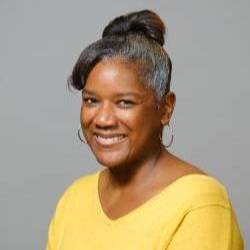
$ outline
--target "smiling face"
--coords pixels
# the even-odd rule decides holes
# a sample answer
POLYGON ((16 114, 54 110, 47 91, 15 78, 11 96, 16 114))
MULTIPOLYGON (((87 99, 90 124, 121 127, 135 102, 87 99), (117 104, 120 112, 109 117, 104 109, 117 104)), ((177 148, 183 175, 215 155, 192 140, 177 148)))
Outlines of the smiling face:
POLYGON ((89 74, 84 88, 82 94, 82 102, 80 118, 83 131, 88 144, 93 152, 98 162, 103 165, 108 167, 125 166, 145 159, 156 150, 160 147, 159 135, 161 128, 161 123, 160 112, 157 108, 155 95, 153 90, 147 88, 141 83, 137 74, 135 66, 124 62, 116 58, 111 59, 106 59, 96 64, 89 74))

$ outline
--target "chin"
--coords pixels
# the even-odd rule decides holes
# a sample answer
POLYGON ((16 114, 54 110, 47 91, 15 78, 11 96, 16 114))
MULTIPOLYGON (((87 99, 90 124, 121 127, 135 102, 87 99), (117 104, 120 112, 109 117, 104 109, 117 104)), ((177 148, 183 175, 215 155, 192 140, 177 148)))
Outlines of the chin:
POLYGON ((124 155, 119 155, 115 153, 106 153, 108 152, 100 154, 95 154, 96 160, 102 165, 109 168, 112 168, 120 166, 126 164, 127 160, 127 157, 124 155))
POLYGON ((103 156, 96 156, 96 159, 98 162, 99 163, 105 167, 112 168, 114 168, 124 164, 126 161, 126 159, 122 159, 117 157, 103 156))
POLYGON ((103 146, 99 145, 94 141, 94 142, 89 144, 90 147, 96 159, 101 165, 111 168, 120 166, 126 164, 128 161, 129 156, 131 152, 130 151, 130 146, 125 143, 120 144, 112 146, 103 146))

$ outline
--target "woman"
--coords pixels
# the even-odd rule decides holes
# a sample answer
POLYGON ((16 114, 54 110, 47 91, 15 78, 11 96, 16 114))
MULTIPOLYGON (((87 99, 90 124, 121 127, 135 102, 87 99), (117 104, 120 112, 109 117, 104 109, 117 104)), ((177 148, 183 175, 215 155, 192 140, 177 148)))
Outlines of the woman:
POLYGON ((163 47, 165 27, 159 16, 151 11, 145 10, 117 17, 104 29, 101 39, 84 49, 76 63, 69 81, 70 86, 82 91, 82 102, 80 118, 84 138, 79 135, 82 141, 88 144, 98 161, 105 169, 79 178, 67 189, 59 201, 49 228, 47 250, 78 250, 82 249, 149 250, 183 250, 194 249, 221 250, 243 250, 243 242, 235 215, 226 188, 215 178, 206 174, 200 169, 180 159, 169 152, 166 148, 171 145, 173 137, 169 129, 170 142, 165 146, 162 139, 163 127, 170 127, 170 120, 174 109, 176 97, 170 89, 171 69, 171 60, 163 47))

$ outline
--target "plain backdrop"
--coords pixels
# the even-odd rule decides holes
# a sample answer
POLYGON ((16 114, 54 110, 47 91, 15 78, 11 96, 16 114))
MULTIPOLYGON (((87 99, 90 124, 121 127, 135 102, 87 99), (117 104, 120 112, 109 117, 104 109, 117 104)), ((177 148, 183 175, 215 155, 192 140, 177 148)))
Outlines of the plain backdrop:
POLYGON ((80 142, 77 137, 77 130, 80 126, 79 117, 81 99, 80 93, 67 91, 66 82, 75 62, 83 48, 101 37, 102 30, 108 22, 116 16, 128 12, 147 8, 155 11, 162 17, 168 28, 166 47, 173 61, 172 90, 176 92, 177 100, 172 122, 175 136, 171 151, 180 157, 198 166, 221 181, 227 188, 237 215, 240 227, 247 246, 247 241, 250 237, 249 210, 249 156, 250 142, 249 134, 250 122, 249 115, 250 29, 249 1, 216 0, 162 1, 131 0, 123 1, 114 0, 98 1, 32 0, 14 1, 0 0, 0 161, 1 170, 0 181, 0 249, 15 249, 24 250, 45 249, 48 225, 58 199, 68 185, 78 177, 95 171, 102 167, 97 164, 88 147, 80 142))

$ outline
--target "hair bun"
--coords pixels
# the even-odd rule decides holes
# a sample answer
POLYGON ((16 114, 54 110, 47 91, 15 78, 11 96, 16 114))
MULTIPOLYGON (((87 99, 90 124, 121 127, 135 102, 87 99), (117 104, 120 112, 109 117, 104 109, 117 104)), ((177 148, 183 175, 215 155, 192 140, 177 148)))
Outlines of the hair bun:
POLYGON ((165 26, 162 20, 157 14, 152 11, 148 10, 143 10, 141 11, 128 13, 128 14, 117 17, 110 22, 104 29, 103 34, 102 32, 102 37, 117 35, 125 35, 133 33, 136 34, 141 34, 145 36, 149 39, 152 39, 159 43, 162 47, 164 44, 165 26))

